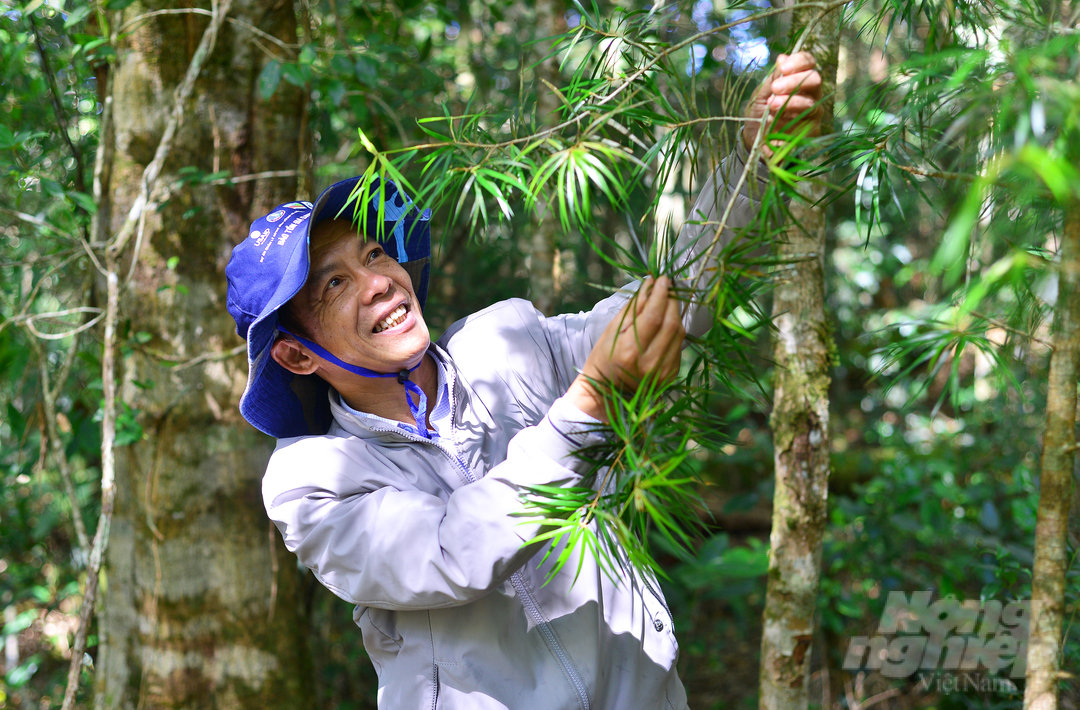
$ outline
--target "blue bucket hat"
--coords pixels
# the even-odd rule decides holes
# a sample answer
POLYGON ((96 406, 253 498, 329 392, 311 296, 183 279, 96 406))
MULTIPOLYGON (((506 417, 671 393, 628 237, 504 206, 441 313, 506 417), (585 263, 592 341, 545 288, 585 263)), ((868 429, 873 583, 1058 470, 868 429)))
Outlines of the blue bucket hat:
POLYGON ((259 430, 277 438, 325 434, 330 427, 329 385, 316 375, 296 375, 283 368, 269 355, 279 329, 278 312, 303 286, 308 276, 310 233, 316 223, 348 215, 360 229, 362 215, 359 209, 362 196, 368 194, 365 235, 379 240, 387 254, 396 259, 408 272, 421 308, 426 303, 430 266, 430 211, 417 209, 407 195, 388 179, 381 186, 378 178, 372 178, 365 191, 361 176, 336 183, 322 192, 314 204, 307 202, 287 202, 252 223, 248 238, 234 248, 225 272, 228 280, 227 307, 237 325, 237 333, 247 341, 249 376, 239 409, 246 420, 259 430))

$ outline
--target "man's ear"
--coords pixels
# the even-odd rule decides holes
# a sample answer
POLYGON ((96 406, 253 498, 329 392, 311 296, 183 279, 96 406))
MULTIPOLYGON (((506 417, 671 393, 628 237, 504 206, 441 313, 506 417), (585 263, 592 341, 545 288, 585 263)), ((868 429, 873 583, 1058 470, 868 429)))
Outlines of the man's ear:
POLYGON ((298 375, 306 375, 313 374, 318 368, 318 364, 301 344, 290 338, 281 337, 276 340, 271 349, 271 358, 286 370, 298 375))

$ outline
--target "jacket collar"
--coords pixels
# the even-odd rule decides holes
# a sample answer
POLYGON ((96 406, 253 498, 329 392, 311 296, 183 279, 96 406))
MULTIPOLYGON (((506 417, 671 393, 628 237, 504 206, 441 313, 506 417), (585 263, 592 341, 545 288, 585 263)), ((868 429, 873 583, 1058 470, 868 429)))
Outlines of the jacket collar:
MULTIPOLYGON (((330 430, 331 435, 351 435, 363 439, 375 439, 405 441, 425 441, 422 437, 397 426, 397 422, 373 415, 362 414, 357 415, 342 405, 339 393, 331 387, 328 395, 331 413, 334 423, 330 430), (334 431, 337 427, 344 432, 334 431)), ((446 375, 448 395, 453 403, 456 396, 457 373, 451 356, 436 343, 432 341, 427 352, 435 358, 437 365, 446 375)), ((442 392, 436 392, 437 397, 442 392)))

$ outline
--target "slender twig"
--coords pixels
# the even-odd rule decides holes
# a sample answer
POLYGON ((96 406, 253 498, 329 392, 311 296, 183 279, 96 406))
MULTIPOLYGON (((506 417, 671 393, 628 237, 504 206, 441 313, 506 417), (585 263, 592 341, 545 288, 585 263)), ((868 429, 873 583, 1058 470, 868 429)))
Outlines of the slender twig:
MULTIPOLYGON (((78 553, 75 557, 79 566, 86 564, 91 546, 81 509, 80 501, 75 488, 69 461, 57 426, 58 416, 55 394, 49 388, 47 360, 43 357, 39 363, 41 368, 47 431, 51 445, 53 459, 59 470, 64 487, 69 499, 72 520, 78 542, 78 553)), ((69 347, 69 352, 73 353, 77 351, 78 345, 77 337, 69 347)), ((56 386, 65 384, 66 377, 57 377, 56 386)))
POLYGON ((374 91, 362 92, 364 97, 373 101, 380 106, 394 124, 396 129, 403 144, 407 144, 408 140, 403 126, 396 112, 374 91))
POLYGON ((813 17, 802 30, 799 37, 792 48, 789 54, 796 54, 800 52, 807 37, 812 36, 814 30, 819 22, 827 15, 834 10, 844 5, 849 4, 850 0, 844 0, 835 3, 830 7, 823 7, 820 12, 813 17))
MULTIPOLYGON (((728 200, 721 218, 715 227, 712 240, 707 249, 701 251, 702 256, 711 254, 719 242, 726 228, 729 217, 752 170, 756 172, 770 113, 766 112, 760 117, 758 129, 751 147, 746 161, 728 200)), ((696 293, 700 286, 701 280, 707 270, 704 262, 697 272, 690 286, 690 291, 696 293)), ((690 305, 689 300, 681 308, 683 316, 690 305)), ((743 140, 741 133, 735 140, 743 140)))
MULTIPOLYGON (((77 346, 77 334, 71 345, 68 349, 63 362, 58 372, 51 396, 55 399, 59 398, 69 376, 78 350, 77 346)), ((88 276, 83 289, 84 295, 90 290, 92 283, 92 277, 88 276)))
POLYGON ((52 265, 36 282, 30 291, 23 300, 23 305, 20 311, 20 315, 4 323, 0 324, 0 332, 9 322, 19 322, 28 318, 39 317, 46 317, 51 314, 39 314, 26 316, 35 301, 40 290, 50 277, 58 271, 63 269, 75 259, 79 255, 75 254, 65 258, 58 263, 52 265))
POLYGON ((334 25, 338 43, 343 46, 347 46, 348 43, 345 34, 345 26, 340 13, 337 0, 330 0, 330 7, 335 19, 334 25))
POLYGON ((147 202, 146 209, 143 210, 138 221, 134 246, 127 276, 124 280, 123 287, 126 290, 135 273, 141 251, 145 229, 146 215, 155 204, 152 200, 147 202))
POLYGON ((936 171, 900 164, 890 160, 886 160, 889 164, 905 172, 923 177, 940 179, 957 180, 968 182, 974 182, 979 176, 962 173, 936 171))
POLYGON ((227 185, 247 182, 265 179, 280 178, 288 178, 297 177, 299 171, 295 170, 279 170, 275 171, 267 171, 240 176, 221 178, 210 181, 210 185, 227 185))
MULTIPOLYGON (((286 178, 298 177, 298 170, 284 170, 266 171, 239 176, 234 176, 218 178, 209 181, 205 183, 198 183, 216 186, 229 186, 241 183, 256 181, 265 179, 286 178)), ((181 181, 176 181, 170 187, 168 192, 172 192, 178 189, 182 185, 181 181)))
POLYGON ((100 314, 89 321, 82 324, 73 329, 57 333, 43 333, 38 330, 34 324, 37 318, 37 316, 25 319, 25 326, 29 330, 38 338, 44 340, 62 340, 79 334, 93 327, 102 319, 103 315, 100 314))
MULTIPOLYGON (((76 188, 81 192, 85 187, 82 153, 71 139, 68 129, 68 122, 60 100, 60 96, 56 80, 49 61, 48 54, 45 49, 41 33, 34 18, 34 13, 30 12, 26 15, 33 30, 35 41, 43 72, 49 85, 53 108, 58 128, 62 138, 68 146, 75 161, 75 170, 76 188)), ((78 204, 76 209, 83 210, 78 204)))
POLYGON ((72 344, 54 384, 51 380, 48 364, 47 352, 37 339, 31 338, 28 340, 38 360, 44 415, 45 432, 48 439, 54 461, 59 471, 70 504, 73 526, 75 530, 78 547, 74 556, 80 566, 86 563, 90 550, 90 543, 73 482, 69 462, 57 427, 58 413, 56 402, 69 374, 74 352, 78 346, 77 338, 72 344))
POLYGON ((0 211, 10 215, 20 220, 48 230, 59 236, 68 236, 68 233, 53 225, 39 217, 13 209, 0 206, 0 211))
POLYGON ((107 256, 108 273, 107 282, 107 302, 102 364, 104 398, 101 447, 102 455, 101 510, 87 569, 87 584, 79 617, 79 624, 71 651, 71 659, 62 710, 71 710, 78 688, 88 634, 98 590, 101 566, 108 541, 115 497, 116 384, 115 352, 116 348, 116 328, 119 305, 119 280, 117 274, 115 257, 107 256))
MULTIPOLYGON (((297 149, 297 177, 294 196, 299 200, 307 200, 314 189, 314 180, 313 135, 310 125, 312 97, 312 87, 309 79, 301 88, 300 125, 296 135, 297 149)), ((301 37, 305 46, 313 46, 310 8, 307 0, 299 0, 301 37)))
POLYGON ((673 123, 665 124, 665 128, 672 129, 691 126, 704 123, 725 122, 746 123, 756 120, 751 118, 739 116, 706 116, 673 123))
MULTIPOLYGON (((57 318, 73 315, 87 313, 101 314, 103 309, 87 306, 77 307, 44 313, 40 313, 28 314, 24 313, 9 319, 0 324, 0 330, 11 324, 31 324, 40 319, 57 318)), ((34 329, 34 334, 44 339, 56 339, 50 334, 40 334, 34 329)), ((60 337, 66 337, 84 329, 81 325, 80 328, 60 337)))
POLYGON ((978 311, 972 310, 968 312, 975 317, 984 320, 988 323, 1007 332, 1027 340, 1035 341, 1053 351, 1053 345, 1031 333, 1017 329, 993 317, 984 314, 978 311))
MULTIPOLYGON (((111 134, 113 105, 113 98, 111 93, 104 97, 102 115, 99 130, 99 145, 95 158, 95 162, 92 189, 92 196, 98 209, 92 222, 90 239, 90 243, 100 243, 102 239, 102 234, 107 225, 103 224, 106 212, 107 188, 106 181, 111 175, 111 167, 114 144, 111 134)), ((83 244, 100 272, 102 267, 88 244, 83 244)), ((110 88, 113 82, 109 82, 110 88)))
POLYGON ((247 345, 241 344, 227 351, 219 352, 205 353, 189 360, 172 366, 170 370, 174 372, 186 369, 205 362, 225 360, 245 352, 247 345))
POLYGON ((121 288, 125 290, 134 276, 141 252, 147 214, 157 205, 168 201, 175 186, 163 189, 160 187, 156 188, 141 215, 138 222, 134 247, 132 253, 128 273, 121 288))

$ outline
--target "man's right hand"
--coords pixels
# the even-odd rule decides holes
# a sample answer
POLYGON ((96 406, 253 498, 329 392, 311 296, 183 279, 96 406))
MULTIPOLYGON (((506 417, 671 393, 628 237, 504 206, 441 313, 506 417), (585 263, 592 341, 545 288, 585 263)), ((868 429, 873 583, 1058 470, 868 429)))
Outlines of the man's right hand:
MULTIPOLYGON (((803 126, 808 126, 808 135, 817 136, 820 130, 823 111, 821 103, 822 78, 816 67, 816 60, 810 52, 803 51, 790 56, 783 54, 778 55, 775 71, 758 87, 746 109, 746 117, 750 121, 743 127, 742 136, 747 150, 751 149, 759 129, 759 120, 767 115, 766 133, 782 131, 795 135, 803 126)), ((769 145, 763 145, 761 150, 766 158, 773 154, 769 145)))
POLYGON ((566 395, 582 412, 604 422, 608 421, 606 399, 613 389, 632 394, 647 377, 666 381, 678 374, 685 331, 682 325, 679 302, 670 295, 671 281, 667 276, 656 279, 647 277, 637 292, 607 326, 566 395))

